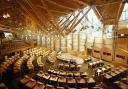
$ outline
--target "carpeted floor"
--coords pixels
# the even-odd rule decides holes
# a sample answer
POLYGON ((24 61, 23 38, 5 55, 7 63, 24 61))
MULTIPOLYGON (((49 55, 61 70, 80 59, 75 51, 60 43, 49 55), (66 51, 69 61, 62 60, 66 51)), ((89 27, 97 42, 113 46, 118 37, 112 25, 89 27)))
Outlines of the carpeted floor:
MULTIPOLYGON (((19 84, 19 80, 23 77, 22 76, 27 74, 28 75, 33 77, 38 71, 37 67, 36 69, 35 67, 35 71, 31 72, 30 73, 26 67, 26 62, 28 61, 24 61, 24 63, 22 65, 21 69, 21 73, 17 73, 15 74, 11 71, 13 71, 13 65, 10 66, 8 71, 6 71, 8 72, 4 74, 2 78, 2 82, 4 82, 6 86, 10 89, 20 89, 18 85, 19 84)), ((62 62, 63 61, 58 60, 57 59, 53 65, 49 63, 46 62, 47 57, 43 57, 45 58, 42 58, 42 63, 43 61, 44 65, 43 71, 47 72, 47 71, 50 67, 55 68, 56 68, 58 64, 62 62)), ((94 76, 93 75, 94 70, 93 69, 89 69, 87 63, 83 63, 81 69, 80 67, 80 72, 87 72, 89 76, 90 77, 94 76)), ((36 60, 35 59, 33 62, 33 66, 34 64, 36 68, 37 64, 36 60)), ((107 89, 107 86, 104 85, 104 89, 107 89)), ((93 61, 96 61, 98 59, 93 59, 93 61)), ((105 63, 107 63, 106 61, 105 63)))

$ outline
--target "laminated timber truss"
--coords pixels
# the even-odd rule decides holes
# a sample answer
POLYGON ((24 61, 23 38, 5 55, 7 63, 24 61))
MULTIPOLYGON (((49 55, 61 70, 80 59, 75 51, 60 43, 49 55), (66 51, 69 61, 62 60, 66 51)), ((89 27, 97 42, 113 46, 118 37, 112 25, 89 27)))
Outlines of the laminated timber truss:
POLYGON ((86 17, 86 16, 90 9, 93 9, 95 13, 104 25, 108 25, 113 24, 111 25, 117 24, 122 11, 124 6, 124 3, 128 1, 126 0, 84 0, 1 0, 0 3, 0 23, 3 27, 3 24, 5 27, 8 26, 12 27, 14 29, 21 27, 26 27, 31 26, 31 30, 37 31, 35 30, 39 30, 42 32, 46 34, 49 34, 50 32, 58 34, 63 36, 68 34, 69 33, 74 31, 76 26, 80 23, 83 18, 86 17), (2 17, 4 12, 5 13, 7 12, 9 13, 11 17, 9 19, 5 19, 2 17), (86 12, 82 11, 87 7, 89 7, 87 11, 86 12), (73 14, 77 11, 80 12, 76 15, 73 14), (78 19, 78 18, 80 14, 82 14, 81 18, 78 19))

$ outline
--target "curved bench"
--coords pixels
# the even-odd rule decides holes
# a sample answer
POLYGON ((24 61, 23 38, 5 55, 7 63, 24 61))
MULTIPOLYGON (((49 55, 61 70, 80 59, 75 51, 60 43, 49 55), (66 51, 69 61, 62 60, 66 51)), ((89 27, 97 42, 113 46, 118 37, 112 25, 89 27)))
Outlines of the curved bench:
POLYGON ((43 65, 42 58, 40 55, 37 59, 37 64, 39 68, 39 69, 43 69, 44 63, 43 65))
POLYGON ((18 60, 16 62, 14 65, 13 69, 13 73, 16 73, 20 71, 21 69, 21 67, 24 61, 30 57, 27 55, 25 55, 18 60))

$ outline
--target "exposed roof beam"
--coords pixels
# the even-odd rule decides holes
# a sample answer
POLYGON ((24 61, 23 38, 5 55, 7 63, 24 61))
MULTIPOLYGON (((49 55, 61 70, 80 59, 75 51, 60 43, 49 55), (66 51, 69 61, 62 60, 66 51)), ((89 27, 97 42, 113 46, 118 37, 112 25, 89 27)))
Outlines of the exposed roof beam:
POLYGON ((51 3, 60 7, 74 11, 76 10, 76 9, 62 5, 55 2, 51 0, 46 0, 46 1, 51 3))
POLYGON ((103 17, 100 13, 95 6, 93 8, 94 12, 101 18, 98 20, 103 20, 103 17))
POLYGON ((0 8, 0 11, 11 8, 13 6, 7 6, 3 8, 0 8))
MULTIPOLYGON (((54 11, 53 9, 49 11, 54 12, 65 14, 67 14, 67 12, 55 10, 54 11)), ((37 7, 39 7, 43 9, 46 9, 42 6, 38 5, 37 7)))
POLYGON ((49 20, 49 21, 53 26, 54 27, 55 27, 55 31, 60 32, 58 33, 62 33, 60 31, 60 26, 59 28, 58 21, 57 23, 53 16, 51 12, 49 11, 47 6, 43 0, 41 0, 42 5, 43 5, 46 10, 48 14, 49 19, 52 19, 51 21, 49 20), (56 24, 57 25, 55 25, 55 24, 56 24))
POLYGON ((123 11, 123 6, 124 8, 125 3, 120 3, 119 8, 117 14, 116 22, 117 21, 118 22, 120 16, 122 11, 123 11))
POLYGON ((45 28, 46 30, 47 28, 46 22, 44 22, 44 20, 47 21, 45 17, 40 13, 39 12, 36 8, 32 8, 34 7, 32 3, 30 3, 32 2, 28 0, 24 0, 31 8, 34 13, 36 14, 37 18, 42 19, 39 21, 41 21, 45 28), (40 18, 41 15, 42 18, 40 18))
POLYGON ((79 12, 72 20, 71 19, 69 23, 65 23, 67 24, 63 26, 63 30, 66 29, 67 29, 70 24, 72 24, 73 21, 77 18, 78 18, 81 12, 79 12), (66 28, 65 27, 66 25, 66 28))
POLYGON ((37 17, 36 19, 35 16, 31 14, 29 10, 28 9, 27 10, 25 6, 21 4, 22 3, 17 0, 18 3, 25 12, 32 18, 34 18, 32 19, 36 21, 37 23, 38 21, 37 17))
POLYGON ((72 14, 61 24, 59 25, 61 26, 63 25, 71 18, 72 14))
POLYGON ((85 6, 88 5, 84 2, 79 0, 72 0, 72 1, 76 2, 85 6))
POLYGON ((80 22, 88 13, 91 9, 90 7, 86 12, 87 13, 84 13, 82 17, 72 26, 73 27, 69 29, 71 29, 71 32, 80 22))
MULTIPOLYGON (((74 20, 71 25, 70 28, 71 29, 76 22, 78 18, 80 15, 79 13, 79 16, 75 18, 75 16, 73 15, 75 19, 74 20)), ((81 13, 81 11, 78 12, 81 13)))
MULTIPOLYGON (((29 16, 34 20, 34 17, 35 19, 35 21, 40 24, 39 19, 39 17, 38 19, 36 15, 36 19, 35 16, 34 16, 28 11, 29 10, 25 8, 27 7, 25 7, 17 0, 17 1, 20 5, 20 7, 21 5, 24 10, 25 11, 26 11, 29 16)), ((44 30, 44 31, 47 35, 47 31, 44 30)), ((44 24, 43 26, 46 28, 44 24)), ((42 21, 41 24, 43 24, 42 21)))

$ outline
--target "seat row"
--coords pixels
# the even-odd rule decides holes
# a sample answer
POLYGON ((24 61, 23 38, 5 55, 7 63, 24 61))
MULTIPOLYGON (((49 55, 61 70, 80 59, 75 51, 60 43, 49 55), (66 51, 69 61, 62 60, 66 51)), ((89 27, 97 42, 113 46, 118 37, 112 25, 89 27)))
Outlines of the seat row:
POLYGON ((0 74, 2 74, 6 72, 9 66, 15 62, 15 61, 21 57, 19 56, 21 55, 17 54, 13 56, 8 59, 1 64, 0 65, 0 74))
POLYGON ((101 60, 97 60, 99 61, 93 61, 88 63, 88 68, 95 68, 100 67, 104 65, 104 62, 101 60))
POLYGON ((92 58, 90 56, 86 58, 84 60, 85 63, 92 61, 92 58))
POLYGON ((42 61, 42 56, 39 56, 37 59, 37 64, 39 68, 39 69, 43 69, 44 65, 42 61))
POLYGON ((95 85, 95 80, 94 82, 93 78, 90 78, 86 76, 79 77, 81 76, 77 77, 63 76, 62 76, 51 74, 46 73, 42 72, 38 72, 35 78, 40 81, 42 82, 49 83, 55 86, 59 86, 64 87, 67 85, 69 87, 73 87, 71 88, 76 87, 82 87, 80 88, 89 87, 94 87, 95 85))
POLYGON ((30 57, 27 55, 22 56, 19 60, 18 59, 15 63, 13 69, 13 73, 16 73, 20 71, 21 69, 21 67, 24 61, 30 57))
POLYGON ((105 66, 98 68, 95 70, 95 76, 99 76, 104 73, 111 71, 111 70, 113 67, 109 65, 105 65, 105 66))
POLYGON ((79 65, 75 64, 71 64, 65 63, 67 64, 61 63, 58 65, 58 68, 62 70, 75 71, 79 71, 81 67, 80 63, 79 65))
POLYGON ((114 68, 110 71, 105 73, 104 76, 104 80, 106 80, 110 82, 110 81, 113 82, 119 79, 119 78, 124 76, 127 75, 128 71, 128 69, 124 67, 121 66, 117 68, 114 68))
POLYGON ((118 89, 127 89, 128 87, 128 76, 127 76, 123 78, 121 78, 121 79, 114 82, 115 88, 118 89))
POLYGON ((75 71, 77 72, 67 71, 68 72, 65 71, 53 69, 49 69, 48 72, 50 74, 51 74, 67 77, 65 76, 72 77, 87 77, 88 76, 87 72, 79 72, 75 71))
POLYGON ((38 79, 35 80, 27 76, 26 76, 22 79, 20 81, 22 84, 30 88, 31 89, 33 88, 34 89, 42 89, 46 88, 44 89, 57 89, 55 88, 60 89, 70 88, 77 89, 88 89, 88 87, 94 87, 95 85, 95 80, 94 82, 93 78, 83 77, 85 78, 75 77, 77 78, 67 77, 66 78, 61 76, 49 75, 46 73, 41 77, 40 78, 42 79, 38 80, 38 79), (41 85, 39 86, 44 88, 42 88, 34 88, 36 87, 37 87, 36 83, 37 84, 36 80, 41 82, 40 83, 41 85))
POLYGON ((27 62, 27 66, 29 70, 34 70, 33 60, 35 60, 35 56, 34 55, 30 57, 27 62))

